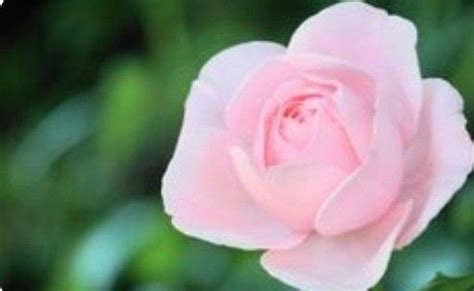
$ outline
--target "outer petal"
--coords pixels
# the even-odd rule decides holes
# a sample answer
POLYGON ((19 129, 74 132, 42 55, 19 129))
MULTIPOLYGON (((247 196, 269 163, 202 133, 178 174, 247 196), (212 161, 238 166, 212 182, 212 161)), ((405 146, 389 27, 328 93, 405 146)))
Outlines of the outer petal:
MULTIPOLYGON (((374 108, 374 104, 363 102, 360 97, 362 95, 355 94, 351 91, 345 90, 344 94, 340 94, 334 98, 335 108, 335 114, 343 126, 358 156, 360 161, 365 161, 371 145, 368 141, 371 140, 373 131, 374 108)), ((375 88, 371 86, 366 95, 373 94, 370 89, 375 88)))
POLYGON ((257 127, 266 99, 271 98, 276 88, 281 84, 297 76, 299 72, 297 68, 288 63, 283 61, 281 57, 267 62, 256 70, 243 84, 229 102, 226 113, 226 124, 231 131, 235 133, 240 137, 250 142, 254 141, 257 127))
POLYGON ((388 115, 384 114, 387 109, 380 105, 375 118, 375 130, 372 143, 373 147, 366 162, 353 172, 334 192, 325 202, 320 209, 316 218, 315 225, 318 232, 325 235, 336 235, 362 227, 377 220, 385 214, 397 198, 399 191, 403 168, 401 139, 398 130, 388 115))
POLYGON ((311 231, 314 230, 314 221, 317 211, 329 193, 347 176, 346 172, 338 168, 312 164, 313 165, 285 166, 280 166, 272 167, 266 174, 266 184, 268 189, 268 193, 260 193, 258 199, 262 199, 264 203, 267 207, 271 207, 275 214, 291 224, 294 228, 311 231))
POLYGON ((223 130, 212 128, 189 131, 184 127, 174 156, 163 178, 163 184, 162 193, 166 212, 173 217, 173 223, 175 227, 186 234, 219 244, 248 249, 273 248, 282 248, 292 246, 304 239, 306 235, 294 232, 265 213, 242 188, 229 157, 229 149, 233 141, 223 130))
POLYGON ((234 46, 219 53, 209 60, 202 69, 197 80, 193 84, 186 102, 186 117, 183 125, 191 129, 206 127, 225 127, 224 116, 225 107, 234 93, 247 76, 267 59, 284 53, 286 48, 276 43, 260 41, 262 42, 250 42, 234 46))
POLYGON ((346 172, 337 168, 320 164, 314 164, 287 166, 274 166, 270 168, 264 173, 259 172, 256 165, 251 161, 249 156, 242 148, 234 147, 231 153, 236 170, 244 186, 258 204, 265 209, 275 217, 293 229, 299 230, 303 232, 312 232, 314 228, 314 219, 318 209, 325 198, 340 182, 343 178, 347 176, 346 172))
POLYGON ((182 134, 196 129, 213 127, 218 128, 222 127, 223 111, 215 91, 209 86, 201 81, 198 80, 193 82, 190 92, 185 104, 185 121, 183 124, 182 134))
POLYGON ((473 165, 473 144, 465 127, 466 121, 462 113, 463 103, 461 96, 451 85, 441 79, 429 79, 424 81, 424 102, 420 122, 420 126, 413 145, 409 150, 406 165, 406 172, 402 189, 402 199, 414 199, 414 210, 410 217, 401 237, 398 242, 398 247, 404 247, 420 234, 463 184, 473 165))
POLYGON ((286 53, 286 48, 279 44, 271 42, 261 41, 255 41, 234 46, 221 52, 212 58, 202 69, 199 75, 199 80, 207 84, 214 89, 219 101, 224 105, 228 103, 234 93, 251 71, 260 66, 265 60, 274 56, 286 53))
POLYGON ((344 60, 361 68, 376 78, 378 89, 377 95, 388 99, 400 126, 403 130, 403 136, 407 142, 415 134, 418 114, 421 104, 421 79, 415 47, 416 41, 416 29, 410 22, 395 16, 390 16, 384 11, 363 3, 354 1, 334 5, 322 11, 315 16, 310 18, 299 27, 291 39, 289 46, 289 53, 312 53, 332 56, 344 60))
POLYGON ((314 235, 300 246, 287 250, 272 250, 265 253, 262 258, 261 262, 264 268, 273 276, 297 288, 307 290, 366 290, 377 283, 382 276, 387 266, 395 241, 411 210, 411 202, 405 202, 399 204, 380 221, 362 230, 335 237, 323 237, 314 235))

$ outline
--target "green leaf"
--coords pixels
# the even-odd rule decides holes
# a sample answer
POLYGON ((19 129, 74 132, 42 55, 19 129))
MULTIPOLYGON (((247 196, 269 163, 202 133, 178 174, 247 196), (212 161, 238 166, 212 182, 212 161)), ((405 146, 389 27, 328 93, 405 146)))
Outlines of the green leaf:
POLYGON ((377 285, 371 288, 370 291, 386 291, 386 289, 385 289, 383 281, 380 281, 377 285))
POLYGON ((139 58, 129 57, 114 62, 105 70, 100 87, 100 91, 105 100, 102 115, 100 122, 98 135, 100 148, 104 157, 111 161, 126 162, 131 159, 149 134, 149 122, 156 114, 156 108, 153 102, 152 87, 149 78, 149 72, 143 61, 139 58))
POLYGON ((74 147, 78 145, 92 135, 96 129, 96 124, 97 114, 95 108, 98 105, 94 101, 92 95, 84 94, 67 100, 55 108, 39 121, 37 125, 27 132, 23 140, 17 147, 13 153, 11 159, 11 163, 12 167, 10 175, 13 182, 16 186, 22 189, 26 186, 33 185, 45 177, 52 165, 74 147))
POLYGON ((474 209, 474 180, 469 178, 466 184, 462 188, 455 196, 455 198, 452 203, 452 211, 449 212, 449 219, 450 227, 454 230, 455 234, 460 236, 460 238, 468 239, 474 232, 474 212, 471 210, 474 209))
POLYGON ((428 283, 425 287, 421 288, 420 291, 472 291, 474 288, 474 274, 467 275, 460 277, 449 277, 441 273, 437 273, 434 279, 428 283))
POLYGON ((76 248, 72 250, 71 256, 59 265, 49 290, 71 290, 75 291, 92 290, 112 290, 114 284, 123 269, 151 240, 160 236, 166 236, 166 230, 157 205, 148 201, 136 201, 119 208, 108 216, 86 235, 76 248))

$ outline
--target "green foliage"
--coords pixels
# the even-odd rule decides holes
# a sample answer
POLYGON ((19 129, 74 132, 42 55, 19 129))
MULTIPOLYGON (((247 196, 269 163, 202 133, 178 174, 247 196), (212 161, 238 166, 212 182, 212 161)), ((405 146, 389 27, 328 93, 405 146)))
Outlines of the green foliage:
POLYGON ((148 133, 148 125, 156 113, 152 84, 150 77, 150 72, 141 60, 132 58, 126 59, 124 58, 112 64, 104 71, 99 90, 104 99, 103 110, 99 127, 97 134, 99 146, 104 158, 111 160, 121 160, 134 157, 140 146, 145 140, 148 133))
POLYGON ((441 273, 438 273, 433 280, 432 280, 424 287, 419 290, 422 291, 470 291, 474 289, 474 275, 468 275, 460 277, 450 277, 445 275, 441 273))
POLYGON ((60 290, 106 290, 111 289, 123 266, 142 248, 148 244, 154 237, 167 235, 162 232, 162 223, 158 209, 155 203, 131 203, 119 210, 89 233, 78 246, 71 256, 64 264, 59 272, 57 282, 53 283, 53 289, 60 290))

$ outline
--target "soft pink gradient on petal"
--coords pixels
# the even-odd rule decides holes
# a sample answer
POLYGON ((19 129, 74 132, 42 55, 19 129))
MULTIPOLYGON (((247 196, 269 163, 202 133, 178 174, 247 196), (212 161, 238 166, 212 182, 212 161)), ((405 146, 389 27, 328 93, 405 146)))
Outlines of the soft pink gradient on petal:
MULTIPOLYGON (((260 158, 259 154, 264 157, 265 165, 268 166, 284 164, 306 164, 311 163, 329 165, 346 170, 351 171, 357 166, 359 161, 347 132, 335 114, 332 102, 333 95, 339 90, 329 82, 325 82, 321 80, 294 80, 280 86, 275 93, 274 98, 282 100, 267 102, 264 106, 255 141, 256 159, 260 158)), ((346 96, 338 96, 340 100, 346 96)))
POLYGON ((439 79, 426 79, 424 83, 424 100, 418 132, 413 144, 409 150, 406 161, 406 169, 403 186, 401 192, 401 199, 414 199, 414 210, 410 217, 401 237, 396 246, 400 248, 408 244, 420 234, 452 197, 465 181, 467 176, 472 169, 474 159, 473 154, 473 144, 465 127, 466 121, 462 113, 463 101, 459 93, 446 81, 439 79))
POLYGON ((263 255, 261 262, 264 268, 273 276, 296 288, 306 290, 366 290, 377 283, 385 272, 395 241, 411 210, 411 201, 397 204, 389 213, 376 223, 364 229, 339 236, 331 237, 323 237, 315 234, 301 245, 289 250, 270 250, 263 255))
POLYGON ((215 91, 206 84, 198 80, 193 82, 192 86, 185 104, 185 120, 183 123, 182 133, 191 130, 210 127, 223 128, 223 110, 215 91))
POLYGON ((251 143, 255 138, 261 114, 265 100, 271 98, 276 88, 281 84, 298 76, 298 68, 292 66, 280 58, 276 58, 267 61, 250 75, 235 94, 227 107, 226 116, 226 124, 230 131, 245 140, 251 143))
POLYGON ((289 54, 311 53, 331 56, 345 61, 364 70, 376 79, 377 85, 377 95, 389 100, 398 124, 403 130, 403 138, 407 144, 416 131, 417 118, 421 105, 421 78, 415 46, 417 39, 416 29, 412 23, 397 16, 389 16, 384 10, 378 9, 362 2, 354 1, 334 5, 320 12, 303 23, 294 34, 289 45, 289 54))
POLYGON ((272 155, 272 151, 265 151, 266 139, 273 140, 273 138, 268 136, 268 127, 271 120, 266 116, 271 115, 278 115, 277 107, 294 98, 305 96, 325 96, 332 99, 331 110, 334 116, 349 139, 351 145, 360 159, 365 159, 370 146, 375 100, 375 84, 373 79, 356 67, 329 57, 302 54, 298 55, 281 56, 273 58, 253 72, 230 102, 226 116, 226 124, 231 132, 251 143, 256 143, 255 150, 256 158, 259 162, 259 166, 264 167, 266 157, 263 155, 272 155), (324 92, 324 87, 334 87, 338 91, 335 97, 332 93, 324 92))
POLYGON ((203 239, 218 244, 247 249, 284 248, 296 245, 305 238, 305 234, 297 233, 266 214, 243 189, 234 170, 229 151, 234 141, 223 130, 210 128, 193 131, 181 136, 176 152, 163 178, 163 184, 162 193, 166 212, 172 216, 174 226, 185 234, 203 239))
POLYGON ((333 113, 341 124, 346 132, 353 147, 358 157, 359 161, 366 161, 371 145, 369 141, 372 139, 373 127, 373 121, 375 112, 373 103, 369 103, 359 96, 374 94, 376 93, 372 91, 375 87, 373 83, 364 90, 366 91, 359 92, 355 92, 350 88, 344 87, 340 93, 333 97, 333 113))
POLYGON ((293 229, 303 232, 310 232, 314 231, 314 219, 318 209, 330 192, 347 176, 347 172, 337 168, 321 164, 312 164, 287 166, 283 165, 270 167, 266 172, 260 172, 252 161, 248 153, 242 147, 233 147, 231 153, 237 173, 245 188, 259 205, 273 215, 278 220, 289 226, 293 229))
POLYGON ((353 172, 334 192, 325 202, 320 209, 315 221, 315 225, 318 232, 325 235, 336 235, 362 227, 382 217, 397 198, 402 175, 403 161, 403 150, 398 130, 380 105, 376 118, 373 146, 366 162, 353 172))
POLYGON ((259 67, 267 60, 275 56, 281 55, 286 52, 286 48, 279 44, 266 41, 254 41, 236 45, 221 52, 210 59, 201 70, 199 76, 199 80, 206 84, 213 89, 221 104, 225 106, 230 100, 243 82, 251 72, 259 67))
POLYGON ((294 228, 309 231, 314 231, 314 219, 319 208, 325 199, 348 174, 347 172, 338 168, 320 164, 307 164, 309 165, 287 166, 276 166, 269 169, 265 176, 268 193, 262 193, 264 195, 258 199, 264 199, 264 205, 271 208, 275 214, 294 228))
POLYGON ((374 79, 358 68, 343 61, 326 56, 302 54, 303 55, 293 54, 288 57, 289 61, 301 67, 306 68, 304 76, 310 80, 323 78, 337 88, 336 94, 332 96, 332 109, 338 120, 344 128, 360 160, 365 160, 369 149, 373 126, 374 110, 376 99, 376 84, 374 79))
POLYGON ((351 171, 356 168, 359 164, 354 150, 346 133, 338 120, 328 112, 323 110, 317 114, 316 123, 315 135, 309 146, 307 158, 309 160, 316 164, 330 165, 346 171, 351 171))
POLYGON ((322 97, 330 91, 326 86, 308 80, 302 76, 298 76, 286 81, 282 84, 278 84, 271 98, 265 99, 261 111, 253 144, 253 149, 254 155, 259 164, 262 169, 272 165, 288 162, 297 162, 299 156, 306 162, 312 159, 310 156, 303 153, 314 135, 315 125, 313 118, 309 118, 304 122, 297 122, 290 116, 295 116, 304 111, 305 107, 317 107, 317 103, 325 98, 310 98, 318 96, 322 97), (305 102, 309 99, 315 100, 313 102, 305 102))
POLYGON ((225 128, 225 110, 226 106, 231 100, 234 93, 249 74, 261 65, 268 59, 281 54, 285 53, 285 48, 276 43, 260 41, 261 42, 251 42, 234 46, 221 52, 209 60, 202 69, 197 80, 193 82, 191 89, 185 104, 185 115, 183 125, 182 134, 204 127, 212 127, 225 128))

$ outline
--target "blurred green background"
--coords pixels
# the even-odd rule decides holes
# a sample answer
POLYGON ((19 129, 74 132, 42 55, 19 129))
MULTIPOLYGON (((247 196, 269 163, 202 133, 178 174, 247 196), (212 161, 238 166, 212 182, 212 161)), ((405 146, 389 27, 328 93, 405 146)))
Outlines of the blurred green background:
MULTIPOLYGON (((245 41, 266 39, 286 43, 294 29, 306 18, 336 1, 289 0, 60 0, 22 1, 6 0, 0 12, 0 286, 8 290, 291 290, 264 273, 259 267, 257 254, 226 249, 185 237, 173 229, 163 212, 160 196, 160 178, 173 151, 182 115, 183 103, 191 82, 207 59, 223 48, 245 41)), ((368 1, 412 20, 419 28, 419 53, 424 76, 439 76, 451 81, 465 97, 467 119, 474 123, 474 0, 406 0, 402 1, 368 1)), ((376 290, 414 290, 428 281, 439 271, 454 276, 474 272, 474 179, 471 179, 421 238, 405 250, 395 253, 388 271, 376 290)))

